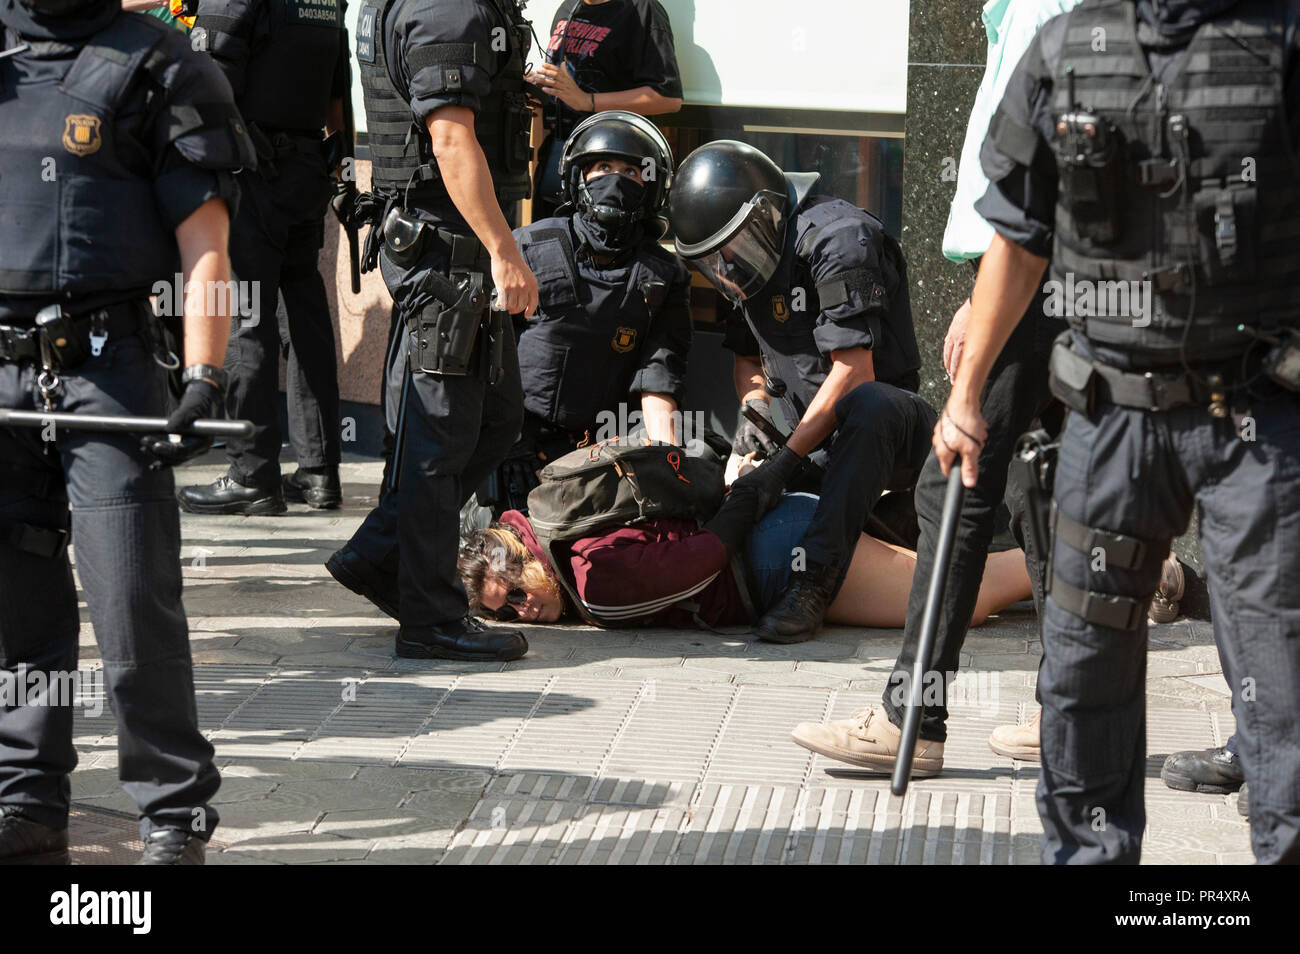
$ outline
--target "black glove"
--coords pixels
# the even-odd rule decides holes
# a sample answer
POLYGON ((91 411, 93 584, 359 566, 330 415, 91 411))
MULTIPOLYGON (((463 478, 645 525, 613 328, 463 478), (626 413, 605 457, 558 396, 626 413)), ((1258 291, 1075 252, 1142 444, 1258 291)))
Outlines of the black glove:
POLYGON ((195 421, 204 418, 225 418, 224 390, 208 378, 190 380, 186 385, 177 408, 167 421, 167 435, 147 435, 141 438, 141 448, 154 456, 161 465, 175 466, 206 452, 213 444, 212 437, 182 436, 176 441, 170 436, 189 429, 195 421))
MULTIPOLYGON (((741 457, 754 451, 758 460, 774 457, 780 449, 780 445, 761 430, 742 414, 736 435, 732 443, 732 452, 741 457)), ((745 407, 753 407, 770 423, 774 423, 769 401, 756 399, 746 402, 745 407)))
POLYGON ((330 203, 331 208, 341 225, 348 231, 356 231, 365 222, 362 218, 362 211, 358 206, 359 193, 354 182, 337 180, 334 184, 335 194, 330 203))
POLYGON ((716 515, 703 525, 704 529, 712 532, 722 540, 729 556, 734 556, 752 532, 761 515, 758 511, 760 497, 757 485, 742 485, 737 480, 716 515))
POLYGON ((757 494, 756 518, 765 514, 778 503, 784 490, 803 463, 803 458, 787 446, 783 446, 773 457, 767 459, 762 465, 738 478, 732 485, 732 493, 743 492, 757 494))

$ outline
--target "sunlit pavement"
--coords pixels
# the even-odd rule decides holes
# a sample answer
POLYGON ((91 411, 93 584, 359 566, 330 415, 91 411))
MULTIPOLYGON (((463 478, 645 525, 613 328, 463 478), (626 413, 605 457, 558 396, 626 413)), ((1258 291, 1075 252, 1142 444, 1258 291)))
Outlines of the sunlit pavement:
MULTIPOLYGON (((814 642, 786 647, 756 643, 746 632, 602 631, 583 626, 525 627, 532 650, 518 663, 490 664, 398 660, 393 653, 394 622, 331 580, 322 563, 354 530, 375 500, 381 465, 361 460, 344 464, 345 509, 320 513, 296 504, 282 517, 183 517, 186 590, 202 727, 215 745, 224 780, 216 801, 222 817, 210 863, 806 863, 1037 864, 1040 827, 1033 800, 1039 767, 995 755, 985 741, 995 725, 1030 718, 1039 654, 1032 608, 1018 607, 972 632, 966 645, 941 778, 914 782, 904 799, 890 797, 884 776, 845 771, 791 743, 788 732, 799 721, 839 718, 879 698, 897 651, 899 631, 830 629, 814 642)), ((1233 731, 1229 700, 1207 622, 1181 621, 1150 629, 1146 863, 1250 863, 1248 827, 1235 811, 1235 797, 1173 793, 1158 778, 1168 752, 1221 745, 1233 731)), ((79 711, 73 799, 85 808, 135 812, 117 782, 114 725, 107 708, 94 719, 79 711)), ((225 469, 217 453, 178 472, 178 483, 207 483, 225 469)), ((83 666, 97 665, 90 625, 83 623, 83 666)))

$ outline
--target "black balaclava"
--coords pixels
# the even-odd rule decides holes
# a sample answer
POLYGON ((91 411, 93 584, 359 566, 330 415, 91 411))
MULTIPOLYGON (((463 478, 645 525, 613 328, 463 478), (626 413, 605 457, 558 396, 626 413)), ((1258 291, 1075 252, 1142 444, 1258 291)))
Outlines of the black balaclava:
POLYGON ((0 21, 26 39, 68 41, 83 39, 97 33, 109 24, 121 11, 121 0, 0 0, 0 21))
POLYGON ((1137 0, 1137 13, 1139 20, 1154 30, 1161 40, 1170 45, 1180 45, 1188 42, 1196 31, 1205 21, 1213 19, 1237 4, 1240 0, 1137 0))
POLYGON ((645 185, 628 176, 610 172, 579 185, 578 209, 573 216, 573 225, 581 242, 596 254, 607 256, 615 256, 637 246, 646 235, 643 207, 646 194, 645 185))

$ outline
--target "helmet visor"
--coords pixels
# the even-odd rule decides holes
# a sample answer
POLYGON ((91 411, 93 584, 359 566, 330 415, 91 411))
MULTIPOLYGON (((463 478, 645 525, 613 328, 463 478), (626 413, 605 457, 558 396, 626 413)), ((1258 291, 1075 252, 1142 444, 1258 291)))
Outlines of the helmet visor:
POLYGON ((690 261, 724 297, 735 303, 745 300, 763 287, 774 273, 781 258, 782 212, 779 206, 761 197, 757 197, 741 209, 742 222, 731 238, 715 250, 690 261))

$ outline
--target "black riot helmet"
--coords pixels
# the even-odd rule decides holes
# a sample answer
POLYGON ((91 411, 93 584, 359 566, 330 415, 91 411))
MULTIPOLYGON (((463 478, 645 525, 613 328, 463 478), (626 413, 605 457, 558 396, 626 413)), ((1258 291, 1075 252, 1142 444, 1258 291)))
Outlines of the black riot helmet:
MULTIPOLYGON (((570 135, 563 148, 559 169, 565 201, 585 216, 593 212, 593 200, 586 187, 585 174, 590 165, 601 158, 618 158, 636 166, 642 173, 645 195, 638 213, 630 216, 631 221, 650 221, 656 217, 665 204, 674 175, 674 163, 670 147, 659 129, 643 116, 625 110, 611 110, 594 114, 581 122, 570 135)), ((602 207, 595 210, 598 217, 629 216, 616 209, 607 210, 602 207)), ((603 223, 613 227, 616 222, 603 223)))
POLYGON ((756 148, 738 141, 720 140, 699 147, 688 156, 678 171, 667 209, 678 254, 695 267, 727 298, 736 303, 758 291, 771 278, 782 256, 786 220, 790 211, 787 177, 772 160, 756 148))

